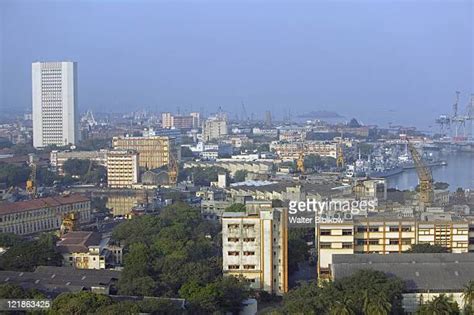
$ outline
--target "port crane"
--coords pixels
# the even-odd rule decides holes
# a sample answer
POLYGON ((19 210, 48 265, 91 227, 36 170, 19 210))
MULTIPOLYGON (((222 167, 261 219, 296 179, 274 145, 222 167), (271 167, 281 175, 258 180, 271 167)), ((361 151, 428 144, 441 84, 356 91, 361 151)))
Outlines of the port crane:
POLYGON ((177 160, 173 153, 173 152, 170 151, 170 157, 168 165, 168 180, 169 184, 174 185, 177 183, 179 168, 177 160))
POLYGON ((420 189, 419 196, 420 206, 423 208, 432 205, 434 200, 433 179, 431 171, 424 163, 420 154, 413 144, 407 138, 408 147, 413 159, 415 165, 419 180, 420 189))
POLYGON ((470 133, 472 133, 472 123, 474 120, 474 94, 471 94, 471 99, 467 106, 466 110, 466 114, 460 114, 459 107, 459 100, 460 92, 456 90, 456 99, 452 107, 453 112, 452 116, 445 114, 440 116, 436 119, 436 123, 440 126, 440 130, 442 134, 449 134, 453 129, 454 135, 454 139, 464 139, 470 133), (468 126, 465 124, 468 123, 468 126))
POLYGON ((33 163, 30 163, 31 171, 29 178, 26 183, 26 189, 29 195, 32 199, 36 198, 37 190, 37 182, 36 178, 37 174, 37 165, 35 162, 31 162, 33 163))

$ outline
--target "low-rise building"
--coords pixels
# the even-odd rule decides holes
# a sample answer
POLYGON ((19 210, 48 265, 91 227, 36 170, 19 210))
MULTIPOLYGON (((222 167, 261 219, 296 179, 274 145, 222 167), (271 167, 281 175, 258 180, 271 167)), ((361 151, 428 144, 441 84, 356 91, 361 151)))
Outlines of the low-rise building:
POLYGON ((66 214, 75 213, 79 224, 91 222, 91 203, 89 198, 78 194, 70 194, 72 195, 41 198, 32 200, 0 204, 0 233, 12 233, 20 235, 24 235, 42 232, 59 230, 66 214))
POLYGON ((113 244, 109 244, 110 238, 103 239, 100 233, 85 231, 71 231, 62 236, 57 245, 58 250, 63 256, 63 264, 66 266, 71 266, 80 269, 104 269, 108 266, 118 266, 122 264, 123 258, 123 246, 113 244))
POLYGON ((88 160, 102 166, 107 166, 107 150, 93 151, 61 151, 53 150, 50 154, 50 163, 52 170, 57 172, 61 175, 64 174, 63 166, 66 161, 70 159, 75 159, 88 160))
POLYGON ((287 213, 286 209, 274 208, 249 209, 245 212, 225 212, 222 217, 223 257, 223 271, 224 275, 242 276, 250 283, 251 287, 280 295, 288 291, 288 256, 287 213))
POLYGON ((305 155, 318 155, 322 157, 331 157, 337 159, 340 151, 339 147, 343 145, 338 142, 316 141, 296 141, 292 142, 280 141, 273 141, 270 145, 270 150, 276 153, 279 158, 283 160, 293 160, 298 158, 303 151, 305 155))
POLYGON ((464 287, 468 281, 474 279, 474 253, 458 254, 443 253, 429 254, 412 254, 405 253, 401 254, 382 255, 368 254, 342 255, 335 255, 331 269, 334 280, 336 280, 353 275, 360 270, 368 269, 380 271, 391 277, 396 276, 405 282, 405 289, 402 293, 402 306, 405 314, 414 314, 420 305, 427 303, 442 294, 452 297, 454 301, 458 303, 460 309, 463 309, 465 301, 463 294, 464 287))

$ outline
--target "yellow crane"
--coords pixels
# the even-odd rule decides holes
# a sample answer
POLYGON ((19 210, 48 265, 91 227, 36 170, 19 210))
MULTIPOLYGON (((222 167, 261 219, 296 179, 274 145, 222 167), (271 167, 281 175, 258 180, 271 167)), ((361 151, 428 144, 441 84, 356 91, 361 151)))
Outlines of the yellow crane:
POLYGON ((305 171, 304 160, 305 157, 304 150, 302 149, 299 154, 299 156, 296 162, 297 171, 301 173, 302 174, 304 174, 305 171))
POLYGON ((37 187, 36 178, 37 170, 37 166, 35 162, 33 162, 30 164, 31 170, 30 176, 26 183, 26 189, 31 198, 35 198, 36 197, 37 187))
POLYGON ((173 153, 173 152, 170 151, 170 159, 168 165, 168 174, 169 184, 175 185, 177 182, 179 168, 178 163, 173 153))
POLYGON ((341 132, 341 137, 339 143, 338 143, 336 152, 337 152, 336 166, 339 168, 343 168, 345 164, 343 149, 343 132, 341 132))
POLYGON ((419 196, 420 206, 423 208, 429 206, 433 204, 434 196, 433 183, 433 179, 431 171, 424 163, 420 154, 413 144, 407 139, 409 150, 412 156, 415 165, 419 180, 420 189, 419 196))

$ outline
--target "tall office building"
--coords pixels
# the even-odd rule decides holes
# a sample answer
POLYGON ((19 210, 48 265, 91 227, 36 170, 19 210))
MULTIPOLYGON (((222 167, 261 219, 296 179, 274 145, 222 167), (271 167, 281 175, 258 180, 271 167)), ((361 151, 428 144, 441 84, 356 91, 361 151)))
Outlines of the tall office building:
POLYGON ((78 130, 77 97, 77 64, 74 62, 34 62, 32 65, 32 102, 33 124, 33 143, 34 147, 44 147, 50 145, 55 145, 62 146, 70 144, 76 144, 79 135, 78 130))

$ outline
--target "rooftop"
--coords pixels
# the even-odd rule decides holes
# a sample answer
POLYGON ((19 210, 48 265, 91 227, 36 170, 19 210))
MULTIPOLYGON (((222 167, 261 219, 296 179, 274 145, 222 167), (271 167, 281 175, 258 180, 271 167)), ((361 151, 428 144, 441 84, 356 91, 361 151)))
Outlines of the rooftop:
POLYGON ((389 276, 395 276, 406 282, 406 292, 459 292, 468 281, 474 278, 474 253, 455 254, 449 253, 420 254, 416 253, 409 253, 395 254, 386 255, 374 254, 365 254, 333 255, 332 273, 335 280, 345 277, 350 276, 359 270, 366 269, 377 270, 383 272, 389 276))
POLYGON ((89 198, 79 194, 73 194, 66 196, 60 196, 41 198, 36 199, 32 200, 1 204, 0 207, 0 215, 6 214, 17 213, 27 211, 47 208, 76 203, 81 202, 85 202, 90 200, 89 198))
POLYGON ((89 252, 89 246, 99 246, 101 241, 101 236, 99 233, 86 231, 71 231, 61 237, 61 240, 57 244, 58 250, 62 253, 84 253, 89 252))

